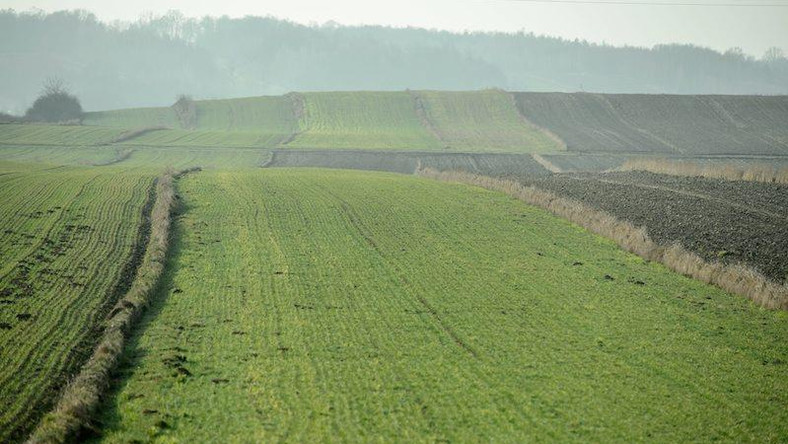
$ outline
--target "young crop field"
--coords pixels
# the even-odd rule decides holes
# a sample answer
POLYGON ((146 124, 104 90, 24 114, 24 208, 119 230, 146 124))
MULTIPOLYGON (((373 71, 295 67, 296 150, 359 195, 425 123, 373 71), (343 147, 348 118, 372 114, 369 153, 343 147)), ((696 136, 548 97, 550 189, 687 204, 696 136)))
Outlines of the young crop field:
POLYGON ((528 123, 519 115, 513 99, 509 93, 498 90, 488 90, 475 92, 439 92, 435 91, 413 92, 414 97, 420 107, 426 123, 440 139, 442 144, 449 149, 459 151, 491 151, 535 153, 562 151, 560 143, 538 128, 528 123))
POLYGON ((92 146, 110 143, 120 137, 126 131, 116 128, 94 127, 71 125, 18 124, 0 124, 0 145, 34 145, 67 146, 71 145, 80 146, 92 146))
POLYGON ((133 272, 131 267, 134 250, 142 234, 143 208, 148 200, 154 176, 108 169, 30 166, 18 163, 0 162, 0 313, 0 413, 0 442, 18 441, 23 439, 43 413, 52 406, 60 389, 91 352, 103 317, 133 272))
POLYGON ((147 132, 119 143, 118 145, 127 146, 140 146, 187 147, 253 147, 268 148, 276 146, 286 136, 281 134, 275 134, 255 132, 234 132, 212 131, 169 129, 163 129, 147 132))
POLYGON ((440 142, 423 126, 416 113, 413 100, 407 92, 338 92, 336 93, 312 93, 304 94, 304 107, 301 122, 302 131, 286 146, 294 148, 383 149, 441 149, 440 142))
POLYGON ((45 164, 46 165, 68 165, 95 166, 113 164, 124 156, 128 149, 123 147, 56 146, 0 146, 0 160, 7 162, 25 163, 29 166, 45 164))
POLYGON ((257 167, 265 163, 271 156, 270 150, 227 147, 176 147, 130 146, 116 145, 117 146, 92 147, 17 146, 13 147, 0 147, 0 161, 36 165, 61 166, 59 165, 110 167, 117 166, 154 175, 158 174, 166 167, 180 169, 199 166, 209 168, 257 167))
POLYGON ((283 96, 270 96, 235 99, 200 101, 196 102, 197 109, 198 129, 205 130, 224 131, 253 132, 277 135, 284 140, 299 130, 299 109, 302 105, 300 94, 293 93, 283 96))
POLYGON ((171 107, 153 107, 149 108, 138 108, 86 113, 83 119, 83 124, 91 126, 115 127, 124 128, 138 128, 158 127, 179 128, 180 124, 176 114, 171 107))
MULTIPOLYGON (((677 242, 709 263, 748 266, 779 286, 788 279, 787 185, 632 172, 567 174, 559 172, 610 169, 652 152, 705 165, 766 160, 774 167, 788 158, 785 97, 669 96, 485 92, 437 91, 292 93, 283 96, 189 102, 178 106, 87 113, 82 125, 0 124, 0 421, 0 442, 22 442, 38 423, 43 437, 88 425, 78 439, 111 442, 241 442, 412 441, 573 442, 693 441, 780 442, 788 440, 788 317, 625 252, 613 242, 499 192, 411 176, 424 170, 457 171, 519 180, 645 228, 656 249, 677 242), (153 301, 122 347, 125 329, 106 317, 114 304, 129 289, 140 261, 164 265, 164 275, 152 293, 159 269, 117 306, 126 310, 153 301), (60 404, 74 409, 39 422, 92 353, 102 360, 60 404), (103 403, 86 424, 80 409, 95 405, 104 392, 103 403), (152 229, 148 217, 155 193, 169 198, 156 200, 152 229), (144 255, 148 230, 158 246, 144 255), (403 174, 351 171, 346 169, 394 171, 403 174), (173 201, 178 212, 166 217, 173 201)), ((729 278, 744 286, 744 272, 729 278)))
POLYGON ((175 147, 135 147, 120 166, 145 169, 159 168, 153 172, 160 172, 162 168, 171 167, 178 170, 194 167, 231 169, 236 168, 253 168, 258 167, 267 161, 272 154, 269 150, 255 149, 245 149, 226 147, 201 148, 175 147))
POLYGON ((107 442, 151 441, 212 442, 436 441, 593 442, 782 441, 788 434, 788 318, 785 313, 757 309, 749 302, 624 253, 611 242, 504 195, 476 188, 392 174, 318 170, 267 169, 240 171, 204 171, 179 181, 183 211, 174 228, 173 247, 156 301, 130 343, 112 396, 102 410, 100 440, 107 442))

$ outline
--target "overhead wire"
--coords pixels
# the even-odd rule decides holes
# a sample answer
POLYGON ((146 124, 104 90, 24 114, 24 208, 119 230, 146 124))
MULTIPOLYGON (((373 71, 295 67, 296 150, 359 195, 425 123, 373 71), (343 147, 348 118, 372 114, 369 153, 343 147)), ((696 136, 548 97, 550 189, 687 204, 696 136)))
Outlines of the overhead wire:
POLYGON ((547 3, 570 4, 591 4, 616 5, 657 6, 688 6, 711 7, 788 7, 788 3, 752 3, 744 1, 742 2, 727 2, 723 3, 713 2, 681 2, 671 1, 665 2, 643 1, 631 1, 627 0, 623 1, 609 0, 492 0, 495 1, 525 3, 547 3))

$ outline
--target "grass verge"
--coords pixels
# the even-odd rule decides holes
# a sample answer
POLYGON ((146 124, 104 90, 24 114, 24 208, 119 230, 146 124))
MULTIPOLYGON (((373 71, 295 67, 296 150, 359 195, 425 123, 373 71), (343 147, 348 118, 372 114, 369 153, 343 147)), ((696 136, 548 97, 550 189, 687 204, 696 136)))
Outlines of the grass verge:
POLYGON ((503 192, 529 204, 538 206, 581 226, 595 233, 610 239, 626 250, 648 260, 660 262, 672 270, 716 286, 726 291, 744 296, 766 308, 788 310, 788 284, 779 285, 769 280, 755 270, 742 265, 728 265, 706 261, 677 244, 666 246, 659 245, 650 239, 645 227, 636 227, 630 223, 622 221, 607 213, 592 208, 575 200, 563 198, 531 186, 527 187, 510 180, 498 179, 461 172, 440 172, 430 169, 417 170, 417 175, 448 182, 458 182, 503 192))
POLYGON ((618 170, 623 171, 643 171, 678 176, 697 176, 730 180, 739 180, 772 183, 779 183, 788 184, 788 166, 773 165, 762 163, 745 165, 725 164, 702 164, 698 163, 665 159, 633 159, 624 163, 618 170))

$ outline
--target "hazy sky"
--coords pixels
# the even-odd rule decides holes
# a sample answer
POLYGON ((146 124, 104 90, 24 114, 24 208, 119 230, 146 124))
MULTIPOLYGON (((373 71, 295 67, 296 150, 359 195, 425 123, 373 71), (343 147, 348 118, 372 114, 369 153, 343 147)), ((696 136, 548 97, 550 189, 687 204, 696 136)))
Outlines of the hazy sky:
POLYGON ((768 47, 778 46, 788 53, 788 0, 590 0, 594 1, 671 3, 779 4, 785 7, 687 6, 666 6, 593 4, 539 3, 528 0, 408 0, 387 1, 357 0, 225 0, 221 1, 193 0, 0 0, 0 9, 11 8, 21 11, 35 7, 48 11, 77 8, 90 10, 103 20, 134 20, 144 12, 163 13, 171 9, 178 9, 188 16, 223 15, 234 17, 246 15, 270 15, 302 23, 323 23, 330 20, 343 24, 376 24, 444 29, 456 31, 471 30, 525 31, 534 33, 620 45, 652 46, 659 43, 691 43, 723 51, 734 46, 742 47, 745 52, 760 57, 768 47))

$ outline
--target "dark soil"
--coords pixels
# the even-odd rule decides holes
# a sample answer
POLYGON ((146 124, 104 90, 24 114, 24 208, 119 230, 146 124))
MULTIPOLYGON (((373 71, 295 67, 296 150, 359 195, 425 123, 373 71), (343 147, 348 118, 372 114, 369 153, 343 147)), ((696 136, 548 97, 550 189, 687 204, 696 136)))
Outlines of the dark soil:
POLYGON ((277 150, 272 153, 272 159, 266 163, 264 167, 313 167, 385 171, 409 174, 413 174, 419 166, 444 171, 456 170, 497 177, 530 175, 542 176, 550 173, 528 154, 457 153, 386 151, 335 150, 277 150))
POLYGON ((736 96, 558 93, 514 93, 518 109, 525 118, 557 135, 566 143, 568 151, 586 153, 635 153, 693 155, 714 154, 785 155, 788 145, 788 96, 736 96))
POLYGON ((753 267, 774 281, 785 282, 788 275, 788 185, 689 177, 679 177, 640 172, 585 174, 559 174, 543 178, 521 177, 519 182, 538 187, 562 196, 578 200, 639 226, 645 226, 651 238, 662 246, 677 242, 709 261, 720 261, 727 264, 740 263, 753 267))

